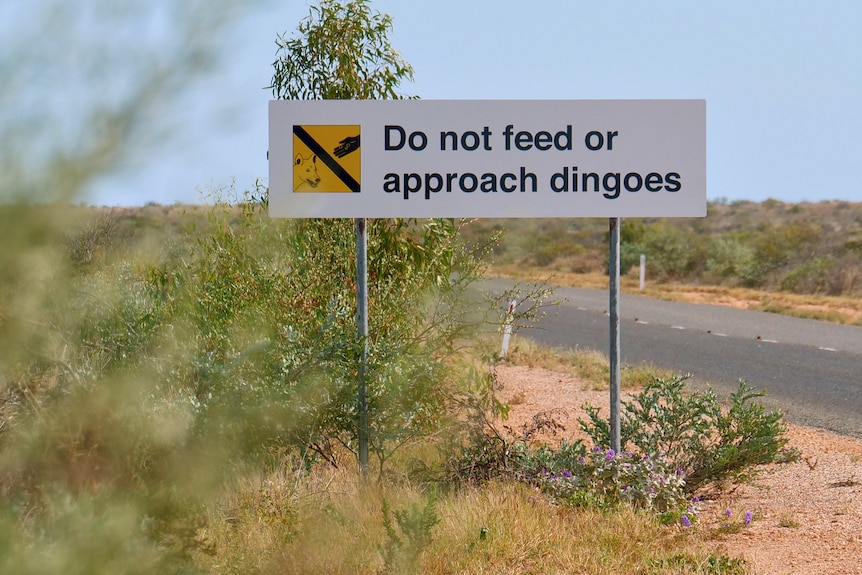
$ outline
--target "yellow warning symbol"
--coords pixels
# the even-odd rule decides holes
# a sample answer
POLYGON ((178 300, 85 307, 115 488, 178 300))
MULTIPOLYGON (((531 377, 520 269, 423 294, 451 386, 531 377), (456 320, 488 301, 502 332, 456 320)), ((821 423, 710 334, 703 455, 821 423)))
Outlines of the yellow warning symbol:
POLYGON ((359 125, 293 125, 294 164, 294 192, 360 192, 361 158, 359 125))

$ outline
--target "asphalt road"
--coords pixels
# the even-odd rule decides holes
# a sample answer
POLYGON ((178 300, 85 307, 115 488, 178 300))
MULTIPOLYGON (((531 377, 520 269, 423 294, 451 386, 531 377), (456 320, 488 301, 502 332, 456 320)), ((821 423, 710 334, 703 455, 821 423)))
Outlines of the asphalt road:
MULTIPOLYGON (((781 409, 789 422, 826 429, 841 434, 862 438, 862 328, 718 306, 661 301, 623 293, 620 303, 621 365, 649 364, 681 373, 691 373, 693 387, 711 385, 722 397, 736 390, 740 379, 768 394, 760 400, 771 408, 781 409)), ((536 327, 519 331, 516 337, 529 337, 543 344, 566 349, 579 348, 595 349, 607 354, 609 349, 608 291, 573 288, 557 288, 555 295, 568 301, 551 311, 536 327)), ((490 280, 487 286, 493 291, 501 291, 513 282, 490 280)))

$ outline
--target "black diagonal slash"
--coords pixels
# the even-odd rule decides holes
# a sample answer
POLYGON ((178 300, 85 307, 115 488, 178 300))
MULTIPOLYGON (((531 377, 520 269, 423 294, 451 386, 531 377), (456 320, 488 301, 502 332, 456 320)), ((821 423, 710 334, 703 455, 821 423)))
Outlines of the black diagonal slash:
POLYGON ((293 125, 293 132, 335 175, 339 179, 346 185, 351 192, 360 193, 360 184, 345 170, 337 162, 321 145, 317 143, 305 129, 299 125, 293 125))

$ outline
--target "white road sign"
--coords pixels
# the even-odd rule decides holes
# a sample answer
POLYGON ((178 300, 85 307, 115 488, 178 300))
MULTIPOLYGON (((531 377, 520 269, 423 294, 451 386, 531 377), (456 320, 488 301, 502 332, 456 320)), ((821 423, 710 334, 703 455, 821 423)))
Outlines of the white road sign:
POLYGON ((296 101, 274 100, 269 109, 270 214, 275 217, 693 217, 706 216, 706 104, 704 100, 385 100, 338 100, 296 101))

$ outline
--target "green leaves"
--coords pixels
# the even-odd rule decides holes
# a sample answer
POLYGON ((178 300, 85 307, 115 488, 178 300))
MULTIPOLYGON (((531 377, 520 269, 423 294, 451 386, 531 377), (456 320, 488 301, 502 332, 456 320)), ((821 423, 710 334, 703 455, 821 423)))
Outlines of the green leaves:
MULTIPOLYGON (((776 411, 767 412, 762 405, 753 401, 763 396, 764 392, 756 392, 742 380, 737 391, 730 396, 731 406, 725 411, 713 391, 686 393, 683 388, 689 376, 666 379, 656 379, 630 401, 622 403, 621 426, 621 441, 624 448, 652 458, 663 457, 674 467, 685 474, 688 491, 692 493, 702 487, 742 480, 753 475, 755 465, 776 461, 787 440, 782 436, 786 430, 781 413, 776 411)), ((597 409, 587 407, 588 420, 579 420, 581 427, 597 445, 609 445, 608 423, 600 418, 597 409)))
POLYGON ((384 498, 382 503, 383 525, 387 535, 387 542, 378 549, 385 562, 383 573, 396 575, 418 572, 418 560, 423 550, 428 547, 432 540, 432 530, 441 521, 436 506, 437 499, 436 494, 432 491, 425 505, 421 507, 414 503, 410 508, 391 510, 388 501, 384 498))
MULTIPOLYGON (((225 445, 238 442, 250 457, 273 446, 313 451, 333 463, 335 449, 356 449, 356 389, 361 343, 357 340, 354 225, 349 219, 268 220, 260 204, 239 209, 220 205, 213 210, 208 226, 189 239, 193 247, 180 258, 149 269, 145 273, 156 312, 152 332, 172 326, 163 337, 181 337, 170 346, 184 351, 161 362, 162 372, 173 374, 167 384, 177 396, 193 398, 198 436, 217 435, 225 445)), ((369 221, 369 350, 366 377, 370 418, 370 449, 381 467, 398 447, 435 431, 460 383, 456 342, 467 341, 480 315, 464 294, 484 269, 478 254, 463 239, 459 220, 395 220, 369 221)), ((146 347, 136 346, 136 353, 147 353, 146 347)), ((107 310, 109 320, 117 312, 107 310)))
POLYGON ((292 37, 279 36, 276 42, 279 56, 273 64, 274 70, 271 88, 276 99, 401 99, 396 90, 403 79, 412 80, 413 69, 390 44, 387 36, 393 27, 391 17, 378 13, 372 13, 367 0, 353 0, 344 4, 335 0, 324 0, 317 6, 312 6, 308 17, 301 21, 297 29, 298 36, 292 37))

